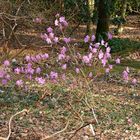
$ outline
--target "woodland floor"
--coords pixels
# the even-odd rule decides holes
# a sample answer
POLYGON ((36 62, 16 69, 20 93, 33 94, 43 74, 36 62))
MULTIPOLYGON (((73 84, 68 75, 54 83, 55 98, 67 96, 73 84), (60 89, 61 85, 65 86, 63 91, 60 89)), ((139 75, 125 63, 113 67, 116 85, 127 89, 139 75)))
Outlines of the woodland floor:
MULTIPOLYGON (((121 55, 122 59, 122 62, 120 66, 115 67, 114 72, 112 72, 109 78, 101 76, 91 82, 91 93, 84 84, 85 80, 79 78, 79 82, 83 83, 80 88, 78 82, 74 85, 69 85, 69 83, 51 84, 45 89, 41 87, 42 90, 40 94, 36 89, 27 94, 16 91, 12 91, 7 88, 4 93, 0 93, 0 136, 5 138, 8 134, 8 123, 11 116, 17 112, 23 109, 30 109, 28 114, 24 114, 19 115, 13 119, 11 127, 12 127, 12 132, 10 140, 40 140, 42 137, 49 136, 59 131, 59 133, 48 140, 52 140, 113 140, 136 140, 140 139, 140 83, 136 87, 132 86, 133 85, 123 83, 118 75, 124 67, 129 66, 133 72, 132 75, 140 81, 140 17, 136 16, 128 16, 128 23, 125 25, 123 34, 114 37, 114 39, 112 43, 114 47, 113 50, 114 55, 121 55), (98 120, 98 124, 96 123, 91 110, 85 104, 86 97, 88 100, 92 100, 92 106, 94 106, 94 110, 98 120), (95 130, 95 135, 94 137, 89 126, 90 122, 95 130), (47 93, 45 98, 41 99, 41 97, 45 90, 47 93), (83 93, 86 93, 86 96, 83 96, 83 93), (65 127, 68 122, 67 129, 65 127), (60 131, 65 128, 61 133, 60 131)), ((31 33, 25 32, 24 36, 28 37, 22 42, 26 41, 30 43, 34 41, 34 49, 31 47, 23 51, 18 58, 28 53, 38 53, 38 47, 41 46, 40 52, 48 51, 47 46, 40 41, 35 41, 36 33, 31 33), (32 39, 27 39, 30 35, 32 39)), ((84 36, 85 26, 80 26, 76 31, 72 37, 77 39, 79 43, 84 36)), ((22 49, 11 49, 11 55, 13 56, 22 49)), ((114 26, 111 26, 111 30, 113 33, 114 26)))

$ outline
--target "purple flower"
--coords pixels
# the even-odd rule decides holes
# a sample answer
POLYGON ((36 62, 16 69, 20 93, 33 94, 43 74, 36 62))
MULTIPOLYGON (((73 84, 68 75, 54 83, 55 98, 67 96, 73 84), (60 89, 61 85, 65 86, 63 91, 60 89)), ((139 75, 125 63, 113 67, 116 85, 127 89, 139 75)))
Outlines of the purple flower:
POLYGON ((105 67, 107 62, 107 59, 104 57, 102 60, 103 67, 105 67))
POLYGON ((129 77, 129 75, 127 71, 125 69, 123 72, 123 79, 127 81, 128 81, 129 77))
POLYGON ((4 76, 6 77, 5 78, 8 80, 10 80, 10 75, 8 74, 4 76))
POLYGON ((101 45, 105 45, 105 41, 103 40, 101 40, 101 45))
POLYGON ((20 87, 23 86, 23 82, 21 78, 20 80, 18 80, 16 81, 16 85, 20 87))
POLYGON ((37 61, 41 60, 41 55, 37 54, 39 55, 37 55, 34 57, 38 60, 37 61))
POLYGON ((92 35, 91 37, 91 41, 94 41, 95 39, 95 35, 92 35))
POLYGON ((94 46, 95 48, 99 48, 100 44, 101 43, 95 43, 94 46))
POLYGON ((8 79, 2 79, 2 84, 5 85, 6 85, 8 81, 6 80, 8 79))
POLYGON ((65 57, 65 54, 59 54, 58 56, 58 60, 62 60, 65 59, 66 55, 65 57))
POLYGON ((42 21, 42 19, 38 17, 34 19, 33 18, 33 22, 37 23, 41 23, 42 21))
POLYGON ((52 33, 49 33, 49 37, 50 39, 54 39, 54 33, 50 32, 52 33))
POLYGON ((90 38, 89 35, 86 35, 84 39, 84 41, 85 43, 89 42, 90 38))
POLYGON ((81 71, 79 70, 81 69, 77 68, 75 69, 76 73, 79 73, 81 71))
POLYGON ((106 68, 105 72, 108 73, 110 72, 110 68, 106 68))
POLYGON ((55 42, 53 43, 58 43, 59 39, 58 37, 54 37, 53 41, 55 42))
POLYGON ((43 83, 44 85, 46 81, 45 78, 40 77, 36 77, 35 79, 38 83, 39 84, 43 85, 43 83))
POLYGON ((70 40, 70 36, 69 38, 64 37, 63 40, 65 43, 69 43, 71 39, 70 40))
POLYGON ((53 81, 54 80, 58 78, 58 73, 53 71, 51 71, 50 73, 50 77, 53 81))
POLYGON ((0 70, 0 78, 3 78, 5 76, 6 72, 4 70, 0 70))
POLYGON ((6 67, 10 66, 10 62, 7 60, 5 60, 3 64, 4 64, 5 68, 6 67))
POLYGON ((66 47, 62 47, 61 50, 61 54, 65 54, 67 50, 67 48, 66 47))
POLYGON ((59 21, 61 24, 61 26, 65 26, 64 27, 68 26, 68 24, 66 20, 65 21, 65 17, 61 17, 60 16, 59 21))
POLYGON ((108 38, 110 41, 113 37, 112 34, 108 32, 107 36, 108 34, 108 38))
POLYGON ((39 67, 37 68, 36 69, 36 73, 39 74, 41 73, 41 68, 39 67))
POLYGON ((50 26, 49 28, 48 26, 47 31, 49 33, 53 32, 53 30, 50 26))
POLYGON ((92 78, 93 74, 91 71, 88 75, 89 78, 92 78))
POLYGON ((107 53, 110 53, 111 49, 110 47, 107 47, 106 50, 107 53))
POLYGON ((97 48, 93 48, 89 50, 92 52, 93 53, 97 53, 97 48))
POLYGON ((90 58, 87 56, 83 56, 82 60, 84 64, 85 63, 87 64, 90 63, 90 58))
POLYGON ((44 59, 48 59, 49 57, 49 56, 46 52, 45 54, 40 56, 44 59))
POLYGON ((113 65, 109 65, 109 69, 113 69, 113 65))
POLYGON ((118 58, 115 60, 116 64, 120 64, 120 58, 118 58))
POLYGON ((61 22, 65 22, 65 17, 60 17, 59 20, 61 22))
POLYGON ((59 26, 59 22, 57 18, 55 21, 55 26, 59 26))
POLYGON ((31 61, 31 57, 27 55, 26 57, 25 55, 25 59, 27 62, 31 61))
POLYGON ((98 56, 99 59, 102 59, 104 55, 103 51, 101 50, 100 49, 98 56))
POLYGON ((134 78, 132 81, 132 84, 135 85, 137 84, 137 79, 134 78))
POLYGON ((20 68, 15 68, 14 71, 16 74, 20 74, 21 71, 20 68))
POLYGON ((63 70, 66 70, 67 66, 67 64, 63 64, 62 67, 63 70))

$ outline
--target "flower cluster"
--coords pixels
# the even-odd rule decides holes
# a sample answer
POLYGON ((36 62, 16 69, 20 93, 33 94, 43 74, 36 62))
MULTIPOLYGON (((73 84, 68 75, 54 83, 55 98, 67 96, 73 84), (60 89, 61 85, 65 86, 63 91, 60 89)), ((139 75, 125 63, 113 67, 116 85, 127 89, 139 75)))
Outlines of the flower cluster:
MULTIPOLYGON (((97 75, 93 74, 93 72, 96 67, 97 63, 102 67, 107 74, 113 69, 113 65, 110 64, 110 59, 111 61, 113 60, 111 56, 111 47, 109 46, 107 41, 101 40, 101 42, 95 42, 95 35, 90 36, 88 35, 82 40, 89 45, 89 50, 84 53, 79 53, 76 48, 71 48, 74 46, 70 44, 71 42, 71 38, 65 36, 63 32, 61 37, 59 37, 55 36, 54 29, 50 27, 49 27, 47 28, 46 29, 46 33, 42 34, 41 38, 47 42, 47 44, 56 44, 57 42, 58 50, 58 51, 54 53, 55 52, 50 52, 50 54, 46 53, 33 55, 27 55, 23 58, 23 62, 21 64, 15 66, 14 67, 12 63, 17 61, 10 62, 9 60, 5 60, 3 63, 3 68, 0 69, 0 78, 2 85, 7 85, 9 81, 10 82, 16 82, 14 83, 16 87, 23 87, 27 86, 27 83, 36 83, 42 85, 46 84, 47 82, 54 81, 59 81, 59 79, 65 80, 66 78, 66 73, 73 70, 76 74, 80 74, 84 73, 83 68, 90 68, 90 72, 84 74, 84 76, 86 75, 87 77, 92 78, 97 75)), ((64 17, 60 17, 60 15, 56 15, 55 26, 55 28, 59 27, 62 33, 64 28, 68 26, 68 24, 64 17)), ((129 81, 129 75, 130 71, 128 67, 123 71, 122 76, 125 81, 129 81)), ((120 64, 121 62, 120 58, 118 57, 114 59, 115 64, 120 64)), ((108 32, 108 40, 112 39, 112 35, 108 32)), ((133 85, 137 83, 137 80, 134 78, 132 81, 133 85)), ((39 19, 36 19, 39 23, 39 19)))

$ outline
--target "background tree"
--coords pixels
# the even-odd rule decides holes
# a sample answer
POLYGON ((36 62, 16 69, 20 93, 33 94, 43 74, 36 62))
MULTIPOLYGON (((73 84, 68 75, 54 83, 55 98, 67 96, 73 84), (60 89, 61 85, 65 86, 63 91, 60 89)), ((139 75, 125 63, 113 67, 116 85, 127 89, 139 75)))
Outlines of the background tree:
POLYGON ((102 38, 105 39, 106 39, 106 35, 109 31, 110 16, 110 12, 111 0, 99 0, 97 5, 98 15, 98 20, 96 32, 96 37, 97 41, 101 40, 102 38))

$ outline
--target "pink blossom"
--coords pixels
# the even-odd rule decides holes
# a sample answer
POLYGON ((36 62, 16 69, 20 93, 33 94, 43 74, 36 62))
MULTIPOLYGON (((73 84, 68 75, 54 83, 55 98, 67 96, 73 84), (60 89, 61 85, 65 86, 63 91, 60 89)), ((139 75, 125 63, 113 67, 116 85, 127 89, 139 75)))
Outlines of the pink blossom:
POLYGON ((28 54, 25 58, 25 59, 27 62, 31 61, 31 58, 28 54))
POLYGON ((20 68, 15 68, 14 71, 16 74, 20 74, 21 71, 20 68))
POLYGON ((129 76, 127 71, 125 69, 123 72, 123 79, 127 81, 128 81, 129 77, 127 76, 129 76))
POLYGON ((20 80, 18 80, 16 81, 16 85, 21 87, 22 85, 23 87, 23 82, 21 78, 20 80))
POLYGON ((62 60, 65 59, 66 55, 65 57, 65 54, 59 54, 58 56, 58 60, 62 60))
POLYGON ((111 58, 111 54, 107 52, 105 54, 106 58, 111 58))
POLYGON ((107 59, 105 57, 100 61, 102 61, 103 67, 105 67, 107 62, 107 59))
POLYGON ((88 75, 89 79, 90 78, 94 75, 93 74, 91 71, 88 75))
POLYGON ((101 40, 101 45, 105 45, 105 41, 103 40, 101 40))
POLYGON ((126 67, 126 70, 129 74, 129 67, 126 67))
POLYGON ((55 26, 59 26, 59 22, 57 18, 55 21, 55 26))
POLYGON ((49 33, 53 32, 53 30, 50 26, 49 28, 48 26, 47 31, 49 33))
POLYGON ((8 73, 6 76, 5 74, 5 78, 8 80, 10 80, 10 76, 11 77, 8 73))
POLYGON ((87 64, 90 63, 90 58, 87 56, 83 56, 82 60, 84 64, 85 63, 87 64))
POLYGON ((109 69, 113 69, 113 65, 109 65, 109 69))
POLYGON ((106 50, 107 53, 110 53, 111 49, 110 47, 107 47, 106 50))
POLYGON ((52 41, 49 37, 44 40, 49 44, 52 44, 52 41))
POLYGON ((4 63, 5 68, 6 67, 10 66, 10 64, 9 60, 5 60, 4 63))
POLYGON ((97 53, 97 48, 93 48, 92 51, 92 53, 97 53))
POLYGON ((95 35, 92 35, 91 37, 91 41, 95 41, 95 35))
MULTIPOLYGON (((37 61, 41 60, 41 55, 37 54, 39 55, 37 55, 34 57, 38 60, 37 61)), ((34 59, 34 58, 33 57, 33 59, 34 59)))
POLYGON ((39 84, 43 85, 43 83, 44 85, 46 81, 45 78, 40 77, 36 77, 35 79, 38 83, 39 84))
POLYGON ((89 42, 90 38, 89 34, 88 36, 87 34, 84 39, 85 44, 86 43, 89 42))
POLYGON ((113 37, 111 33, 106 34, 108 35, 108 39, 111 40, 113 37))
POLYGON ((101 43, 95 43, 94 46, 95 48, 99 48, 100 44, 101 43))
POLYGON ((137 79, 134 78, 132 81, 132 84, 135 85, 137 84, 137 79))
POLYGON ((69 38, 64 37, 63 40, 65 43, 69 43, 71 39, 70 40, 70 36, 69 38))
POLYGON ((37 23, 41 23, 42 21, 42 19, 38 17, 34 19, 33 18, 33 22, 37 23))
POLYGON ((4 70, 0 70, 0 78, 3 78, 5 76, 6 72, 4 70))
POLYGON ((66 47, 62 47, 61 50, 61 54, 65 54, 67 50, 67 48, 66 47))
POLYGON ((105 72, 108 73, 110 72, 110 68, 106 68, 105 72))
POLYGON ((41 68, 39 67, 37 68, 36 69, 36 73, 39 74, 41 73, 41 68))
POLYGON ((53 71, 51 71, 50 73, 50 77, 53 81, 54 80, 58 78, 58 73, 53 71))
POLYGON ((103 51, 101 50, 100 50, 98 55, 99 59, 102 59, 104 55, 103 51))
POLYGON ((49 37, 51 40, 54 39, 54 33, 50 32, 49 35, 49 37))
POLYGON ((62 67, 63 70, 66 70, 67 66, 67 64, 63 64, 62 67))
POLYGON ((5 85, 6 85, 8 81, 6 80, 8 79, 2 79, 2 84, 5 85))
POLYGON ((77 68, 75 69, 76 73, 79 73, 81 71, 79 70, 81 69, 77 68))
POLYGON ((65 17, 61 17, 60 16, 59 21, 63 23, 64 21, 65 23, 65 17))
POLYGON ((58 43, 59 39, 58 37, 54 37, 53 41, 55 42, 53 43, 58 43))
POLYGON ((115 60, 116 64, 120 64, 120 58, 118 58, 115 60))
POLYGON ((46 52, 45 54, 41 54, 41 59, 43 59, 44 60, 49 58, 49 56, 46 52))

